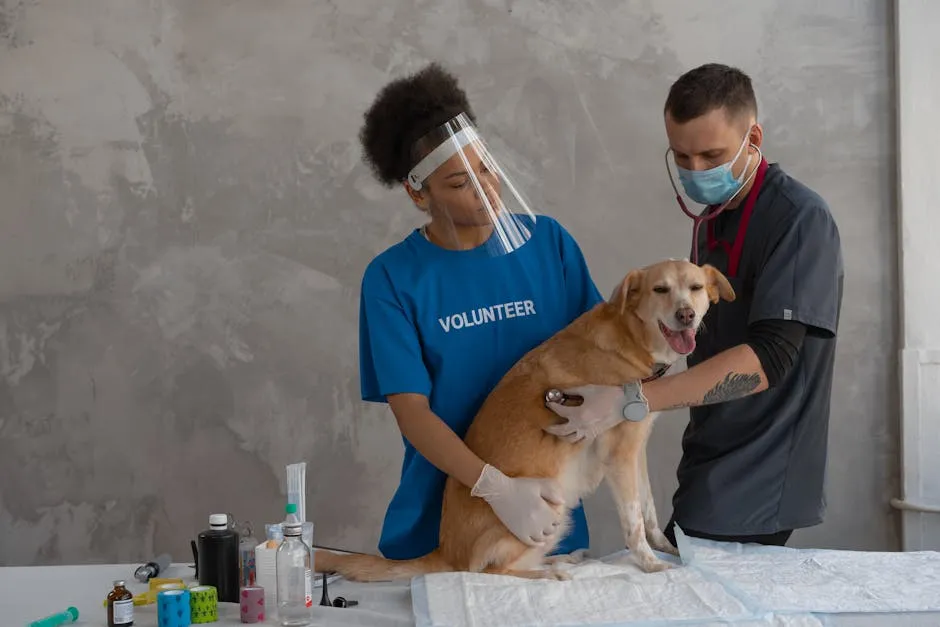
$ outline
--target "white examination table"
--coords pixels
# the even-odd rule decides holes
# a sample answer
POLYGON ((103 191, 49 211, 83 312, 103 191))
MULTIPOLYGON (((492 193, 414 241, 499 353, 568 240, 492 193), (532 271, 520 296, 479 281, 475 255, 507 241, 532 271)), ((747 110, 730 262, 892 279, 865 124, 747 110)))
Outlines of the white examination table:
MULTIPOLYGON (((464 625, 563 625, 573 627, 580 625, 735 625, 739 627, 901 626, 940 626, 940 553, 863 553, 723 545, 681 537, 680 544, 685 564, 661 573, 643 574, 620 554, 571 566, 572 582, 540 582, 471 574, 440 574, 416 578, 411 584, 358 584, 341 580, 329 584, 329 597, 343 596, 359 602, 354 608, 317 608, 315 625, 390 627, 460 627, 464 625)), ((0 624, 18 627, 74 604, 81 612, 79 625, 106 625, 106 613, 101 604, 114 579, 124 579, 133 593, 146 589, 132 579, 135 564, 73 566, 0 568, 0 624)), ((156 606, 136 607, 134 627, 156 627, 156 606)), ((220 604, 218 625, 240 625, 237 604, 220 604)), ((192 568, 176 563, 163 576, 192 580, 192 568)), ((276 613, 270 607, 266 624, 276 625, 276 613)))

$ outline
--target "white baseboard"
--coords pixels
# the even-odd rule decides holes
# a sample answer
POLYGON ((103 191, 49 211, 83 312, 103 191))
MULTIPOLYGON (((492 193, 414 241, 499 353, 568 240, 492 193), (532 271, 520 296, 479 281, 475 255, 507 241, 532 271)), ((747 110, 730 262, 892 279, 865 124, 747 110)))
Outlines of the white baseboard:
POLYGON ((905 551, 928 550, 940 550, 940 349, 903 349, 901 356, 901 460, 902 496, 892 500, 891 505, 902 512, 902 546, 905 551))

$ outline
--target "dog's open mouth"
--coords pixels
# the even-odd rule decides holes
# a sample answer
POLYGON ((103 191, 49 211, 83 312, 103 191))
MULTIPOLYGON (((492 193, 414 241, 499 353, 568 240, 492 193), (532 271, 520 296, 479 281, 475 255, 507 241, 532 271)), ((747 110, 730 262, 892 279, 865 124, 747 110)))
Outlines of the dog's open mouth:
POLYGON ((695 334, 695 329, 689 328, 677 331, 669 329, 664 323, 660 321, 659 327, 664 337, 672 349, 677 353, 681 355, 686 355, 690 353, 694 350, 696 345, 695 334))

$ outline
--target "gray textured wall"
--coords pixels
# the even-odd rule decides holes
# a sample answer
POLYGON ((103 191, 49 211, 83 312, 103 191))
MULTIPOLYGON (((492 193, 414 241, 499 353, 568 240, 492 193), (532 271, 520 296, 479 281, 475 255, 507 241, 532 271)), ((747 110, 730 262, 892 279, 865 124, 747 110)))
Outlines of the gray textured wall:
MULTIPOLYGON (((355 138, 364 109, 383 82, 437 58, 459 73, 487 129, 513 148, 528 188, 574 233, 604 293, 631 267, 687 252, 690 224, 674 204, 662 162, 666 141, 659 112, 669 84, 683 71, 708 59, 737 64, 753 75, 761 102, 767 155, 825 195, 840 223, 845 245, 847 287, 834 393, 828 520, 822 527, 796 534, 796 544, 873 549, 897 548, 897 529, 886 500, 896 492, 897 474, 892 16, 882 0, 759 2, 543 2, 534 0, 342 2, 127 0, 0 0, 0 564, 23 564, 138 560, 160 549, 187 560, 188 541, 217 509, 257 523, 281 518, 284 464, 305 459, 310 465, 308 499, 321 543, 374 551, 384 507, 396 481, 402 447, 391 414, 358 398, 357 343, 358 285, 366 262, 419 223, 404 195, 377 187, 362 164, 355 138)), ((661 419, 650 452, 661 517, 667 519, 684 411, 661 419)), ((604 490, 588 504, 596 548, 606 552, 622 545, 610 498, 604 490)))

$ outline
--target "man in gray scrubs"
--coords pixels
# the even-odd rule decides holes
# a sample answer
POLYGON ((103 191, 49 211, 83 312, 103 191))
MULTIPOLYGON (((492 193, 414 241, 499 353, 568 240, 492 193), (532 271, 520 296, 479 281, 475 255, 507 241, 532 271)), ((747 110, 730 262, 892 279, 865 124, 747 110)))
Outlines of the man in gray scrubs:
POLYGON ((689 535, 717 540, 785 545, 793 530, 823 522, 828 427, 835 346, 842 297, 843 269, 839 231, 824 199, 789 175, 777 164, 768 164, 761 153, 762 129, 757 122, 757 104, 749 77, 735 68, 709 63, 685 73, 671 88, 663 110, 670 151, 686 195, 706 208, 695 219, 707 218, 693 243, 692 261, 711 264, 727 275, 738 297, 732 302, 721 301, 710 308, 685 372, 623 387, 591 386, 562 390, 585 400, 578 407, 549 403, 549 407, 568 421, 546 430, 569 441, 592 437, 623 420, 641 420, 648 412, 690 406, 691 419, 683 437, 673 515, 664 532, 674 544, 674 524, 689 535))

